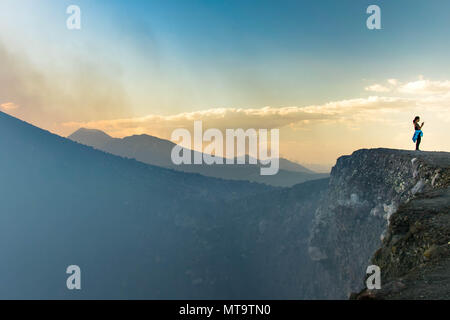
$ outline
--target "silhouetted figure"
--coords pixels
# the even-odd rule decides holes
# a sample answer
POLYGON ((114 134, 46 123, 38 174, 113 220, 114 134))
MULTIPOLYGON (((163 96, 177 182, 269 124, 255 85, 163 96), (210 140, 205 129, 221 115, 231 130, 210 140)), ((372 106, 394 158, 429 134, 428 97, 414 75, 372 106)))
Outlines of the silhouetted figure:
POLYGON ((414 133, 412 140, 416 143, 416 150, 419 151, 419 146, 421 142, 421 139, 423 135, 422 128, 424 126, 424 122, 423 121, 421 125, 419 125, 420 117, 418 116, 416 116, 413 121, 414 129, 415 130, 414 133))

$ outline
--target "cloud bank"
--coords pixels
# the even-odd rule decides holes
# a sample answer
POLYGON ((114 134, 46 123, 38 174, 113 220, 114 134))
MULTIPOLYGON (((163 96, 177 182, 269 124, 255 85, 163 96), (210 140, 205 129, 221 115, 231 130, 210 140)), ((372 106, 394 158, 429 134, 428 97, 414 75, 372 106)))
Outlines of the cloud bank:
POLYGON ((119 137, 134 134, 149 133, 165 137, 170 136, 170 132, 177 128, 191 128, 194 120, 202 120, 205 128, 217 128, 223 130, 227 128, 263 128, 270 129, 274 128, 293 127, 300 124, 305 124, 339 122, 353 122, 375 111, 401 109, 415 103, 408 98, 371 96, 371 97, 330 102, 325 104, 300 107, 295 106, 278 108, 269 106, 257 109, 253 108, 217 108, 191 112, 187 112, 166 116, 150 114, 142 117, 84 122, 68 122, 63 125, 75 129, 80 127, 100 129, 114 136, 119 137))

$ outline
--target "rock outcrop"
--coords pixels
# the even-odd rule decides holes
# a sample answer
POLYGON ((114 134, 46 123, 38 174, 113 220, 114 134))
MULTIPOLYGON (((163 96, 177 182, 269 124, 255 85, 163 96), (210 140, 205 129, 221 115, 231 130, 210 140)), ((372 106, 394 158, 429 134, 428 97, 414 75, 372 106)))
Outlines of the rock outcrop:
MULTIPOLYGON (((445 255, 447 251, 449 219, 444 208, 448 211, 449 201, 447 188, 449 181, 450 154, 441 152, 420 152, 384 149, 364 149, 355 152, 350 156, 340 157, 332 171, 328 192, 316 213, 311 232, 308 251, 310 258, 317 262, 317 272, 322 275, 318 284, 330 299, 347 298, 353 292, 360 292, 365 286, 364 278, 367 266, 373 264, 380 265, 384 279, 397 277, 435 255, 445 255), (411 234, 419 238, 410 243, 411 234), (430 212, 439 212, 433 219, 430 212), (374 261, 369 260, 377 250, 374 261), (378 250, 382 245, 384 249, 378 250)), ((400 283, 392 287, 404 287, 400 283)))

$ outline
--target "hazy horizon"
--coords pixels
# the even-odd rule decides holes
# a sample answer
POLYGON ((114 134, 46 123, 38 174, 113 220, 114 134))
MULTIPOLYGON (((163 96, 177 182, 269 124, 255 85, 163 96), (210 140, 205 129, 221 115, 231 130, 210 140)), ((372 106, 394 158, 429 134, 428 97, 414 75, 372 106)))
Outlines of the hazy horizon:
MULTIPOLYGON (((128 138, 134 136, 147 135, 151 137, 159 139, 170 142, 176 144, 176 142, 153 135, 145 134, 147 133, 138 134, 134 134, 121 137, 116 137, 112 136, 105 132, 101 130, 93 128, 87 128, 81 127, 64 137, 70 139, 72 135, 77 134, 81 130, 91 130, 96 133, 105 134, 109 137, 113 139, 123 139, 128 138)), ((315 172, 320 173, 330 173, 332 166, 334 166, 334 163, 326 164, 304 163, 301 163, 293 159, 283 158, 292 162, 303 166, 315 172)), ((221 157, 226 158, 224 154, 221 154, 221 157)), ((248 154, 246 151, 245 155, 248 156, 248 154)), ((203 153, 207 153, 207 152, 203 150, 203 153)), ((195 150, 193 148, 188 150, 195 150)), ((240 155, 236 154, 236 157, 240 155)), ((259 159, 257 156, 255 158, 259 159)))

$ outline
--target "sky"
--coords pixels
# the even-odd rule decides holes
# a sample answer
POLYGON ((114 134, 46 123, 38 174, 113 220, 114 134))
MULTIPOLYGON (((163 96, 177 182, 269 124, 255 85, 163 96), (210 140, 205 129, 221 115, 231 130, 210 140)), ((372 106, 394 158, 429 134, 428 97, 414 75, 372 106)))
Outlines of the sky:
POLYGON ((193 120, 202 120, 205 128, 247 128, 280 129, 280 155, 300 163, 329 168, 339 156, 349 154, 357 149, 380 147, 412 149, 412 119, 418 114, 425 123, 422 149, 450 151, 450 63, 449 58, 450 2, 446 0, 349 0, 329 1, 208 0, 120 1, 106 0, 72 1, 30 0, 0 0, 0 110, 64 137, 81 127, 100 129, 115 137, 144 133, 168 139, 177 127, 192 128, 193 120), (370 30, 366 27, 367 7, 373 3, 381 8, 381 30, 370 30), (81 30, 67 30, 68 5, 78 5, 81 10, 81 30))

